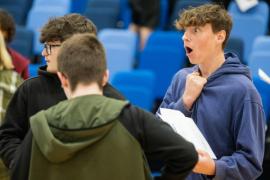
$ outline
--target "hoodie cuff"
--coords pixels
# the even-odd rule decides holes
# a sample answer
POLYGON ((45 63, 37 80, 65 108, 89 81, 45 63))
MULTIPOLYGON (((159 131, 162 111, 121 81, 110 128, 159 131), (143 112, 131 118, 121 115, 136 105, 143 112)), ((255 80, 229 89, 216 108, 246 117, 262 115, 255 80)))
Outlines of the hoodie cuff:
POLYGON ((215 180, 224 179, 221 177, 225 177, 225 171, 226 163, 224 161, 220 160, 217 160, 215 161, 216 165, 216 173, 214 177, 213 176, 213 180, 215 180))
POLYGON ((188 110, 185 106, 183 102, 182 96, 176 103, 175 105, 177 108, 175 109, 179 109, 186 117, 191 117, 192 111, 188 110))

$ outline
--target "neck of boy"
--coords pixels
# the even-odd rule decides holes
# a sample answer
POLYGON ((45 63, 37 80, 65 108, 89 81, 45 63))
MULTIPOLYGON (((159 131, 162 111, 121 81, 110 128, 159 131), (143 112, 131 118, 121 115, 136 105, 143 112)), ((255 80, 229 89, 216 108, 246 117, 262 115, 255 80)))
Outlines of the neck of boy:
POLYGON ((207 78, 219 68, 222 66, 225 61, 225 57, 223 52, 221 53, 220 53, 216 56, 210 59, 205 63, 199 64, 199 66, 200 72, 202 77, 207 78))
POLYGON ((101 89, 98 85, 97 83, 92 83, 87 85, 81 83, 77 85, 76 89, 72 92, 71 91, 70 98, 80 97, 78 96, 93 95, 103 95, 103 91, 101 89))

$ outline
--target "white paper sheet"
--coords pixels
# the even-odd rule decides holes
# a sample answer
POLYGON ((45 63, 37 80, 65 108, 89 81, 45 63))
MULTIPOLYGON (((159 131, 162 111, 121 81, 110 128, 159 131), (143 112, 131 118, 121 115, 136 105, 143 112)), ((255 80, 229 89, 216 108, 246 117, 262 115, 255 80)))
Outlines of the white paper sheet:
POLYGON ((216 159, 216 157, 208 143, 196 125, 192 119, 184 116, 184 114, 179 111, 170 109, 161 108, 160 110, 160 114, 159 115, 161 119, 169 124, 174 130, 176 132, 186 139, 186 140, 192 142, 196 149, 200 149, 205 151, 209 153, 209 154, 212 159, 216 159))
POLYGON ((238 5, 240 10, 243 12, 244 12, 253 7, 257 5, 258 4, 258 0, 236 0, 237 5, 238 5))
POLYGON ((263 70, 259 68, 258 70, 258 74, 261 80, 265 81, 266 83, 270 84, 270 78, 263 70))

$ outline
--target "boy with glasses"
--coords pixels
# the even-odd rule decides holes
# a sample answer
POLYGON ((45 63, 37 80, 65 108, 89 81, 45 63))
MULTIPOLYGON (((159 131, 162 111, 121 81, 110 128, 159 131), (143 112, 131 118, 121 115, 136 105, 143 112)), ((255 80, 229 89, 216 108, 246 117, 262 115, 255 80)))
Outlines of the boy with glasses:
MULTIPOLYGON (((65 95, 60 82, 56 74, 57 72, 57 57, 60 46, 63 42, 74 34, 79 33, 90 33, 96 36, 96 27, 90 20, 78 14, 70 14, 65 16, 52 19, 42 28, 41 33, 40 41, 45 44, 42 54, 45 58, 47 65, 39 68, 38 77, 32 78, 27 80, 18 88, 10 102, 9 106, 7 110, 3 125, 0 128, 0 155, 7 167, 12 168, 16 154, 20 149, 20 145, 24 138, 29 128, 29 118, 41 110, 44 110, 56 104, 61 101, 66 99, 66 95, 65 95)), ((104 87, 104 95, 110 97, 118 99, 124 99, 122 95, 118 92, 110 85, 106 84, 104 87)))

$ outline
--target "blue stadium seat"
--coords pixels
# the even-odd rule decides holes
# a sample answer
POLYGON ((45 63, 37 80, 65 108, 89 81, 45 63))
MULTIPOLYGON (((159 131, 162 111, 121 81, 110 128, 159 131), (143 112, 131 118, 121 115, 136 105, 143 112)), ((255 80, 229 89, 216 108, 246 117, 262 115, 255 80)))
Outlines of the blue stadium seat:
POLYGON ((52 7, 48 8, 44 7, 37 7, 30 10, 27 22, 27 28, 28 28, 34 31, 34 53, 37 55, 41 53, 43 49, 43 47, 41 43, 39 41, 40 34, 40 30, 50 18, 62 16, 66 14, 67 13, 66 9, 58 6, 56 7, 52 7))
POLYGON ((153 71, 158 81, 157 81, 155 89, 155 99, 161 99, 163 98, 170 83, 174 74, 180 69, 186 66, 186 61, 185 52, 181 38, 183 34, 182 32, 164 32, 158 31, 151 34, 143 51, 141 52, 139 62, 138 69, 143 70, 148 70, 153 71))
POLYGON ((81 13, 85 12, 85 10, 88 0, 71 0, 71 5, 70 12, 74 13, 78 13, 83 14, 81 13))
POLYGON ((262 70, 269 76, 270 76, 270 53, 269 51, 267 52, 252 52, 252 53, 249 60, 249 66, 251 70, 252 74, 253 81, 260 94, 261 95, 265 113, 266 114, 266 118, 269 122, 270 118, 270 84, 266 83, 259 75, 258 73, 260 68, 262 70))
POLYGON ((270 36, 260 36, 256 38, 253 44, 252 51, 253 52, 269 52, 270 48, 270 36))
POLYGON ((231 36, 234 37, 242 39, 244 43, 244 53, 243 62, 248 65, 248 61, 249 57, 255 38, 259 36, 264 35, 267 33, 268 23, 269 9, 268 5, 264 2, 260 1, 258 5, 245 12, 241 12, 237 6, 235 2, 231 2, 229 6, 229 12, 231 15, 233 19, 234 24, 232 29, 231 36))
POLYGON ((32 4, 32 0, 0 0, 0 8, 2 8, 8 11, 13 17, 16 23, 16 24, 21 25, 25 25, 26 17, 27 19, 28 12, 32 4))
POLYGON ((23 26, 16 26, 16 33, 10 45, 11 47, 23 55, 29 58, 29 59, 33 59, 33 42, 34 34, 32 30, 28 29, 23 26))
POLYGON ((175 30, 175 25, 174 27, 175 21, 179 18, 179 14, 185 9, 186 9, 191 6, 194 7, 195 7, 208 3, 212 2, 209 0, 177 0, 174 6, 173 11, 170 17, 167 26, 166 24, 166 29, 173 30, 175 30))
POLYGON ((230 37, 228 40, 227 44, 225 48, 225 52, 232 52, 237 55, 242 63, 244 63, 243 61, 244 45, 242 39, 238 38, 230 37))
POLYGON ((168 20, 168 11, 169 7, 168 0, 160 0, 160 21, 158 27, 157 26, 156 30, 161 30, 165 29, 166 24, 168 20))
POLYGON ((106 28, 116 28, 118 24, 120 13, 120 0, 89 0, 86 8, 84 14, 85 16, 93 21, 97 27, 98 31, 99 30, 106 28))
POLYGON ((29 64, 29 73, 30 77, 37 77, 38 75, 38 68, 43 64, 31 64, 33 63, 29 64))
POLYGON ((127 71, 133 69, 136 49, 136 34, 133 32, 127 30, 115 29, 104 29, 99 32, 98 36, 104 47, 106 51, 107 62, 108 64, 108 68, 110 72, 110 82, 112 78, 113 78, 114 74, 120 71, 127 71))
POLYGON ((119 23, 120 23, 119 27, 122 28, 127 29, 132 20, 131 10, 128 0, 120 0, 120 14, 119 21, 120 19, 119 23))
POLYGON ((40 7, 56 7, 58 6, 63 8, 66 9, 67 12, 66 13, 70 12, 71 4, 71 0, 35 0, 33 4, 33 8, 40 7))
POLYGON ((112 85, 118 89, 131 103, 147 110, 150 111, 152 110, 154 101, 154 96, 153 96, 155 84, 155 75, 150 71, 144 71, 132 70, 134 71, 129 71, 119 72, 115 74, 112 81, 112 85))
POLYGON ((228 10, 230 13, 231 14, 235 14, 247 16, 252 16, 256 15, 265 18, 268 23, 269 13, 269 7, 267 3, 263 1, 259 1, 258 5, 244 12, 241 11, 235 1, 231 1, 229 5, 228 10))

